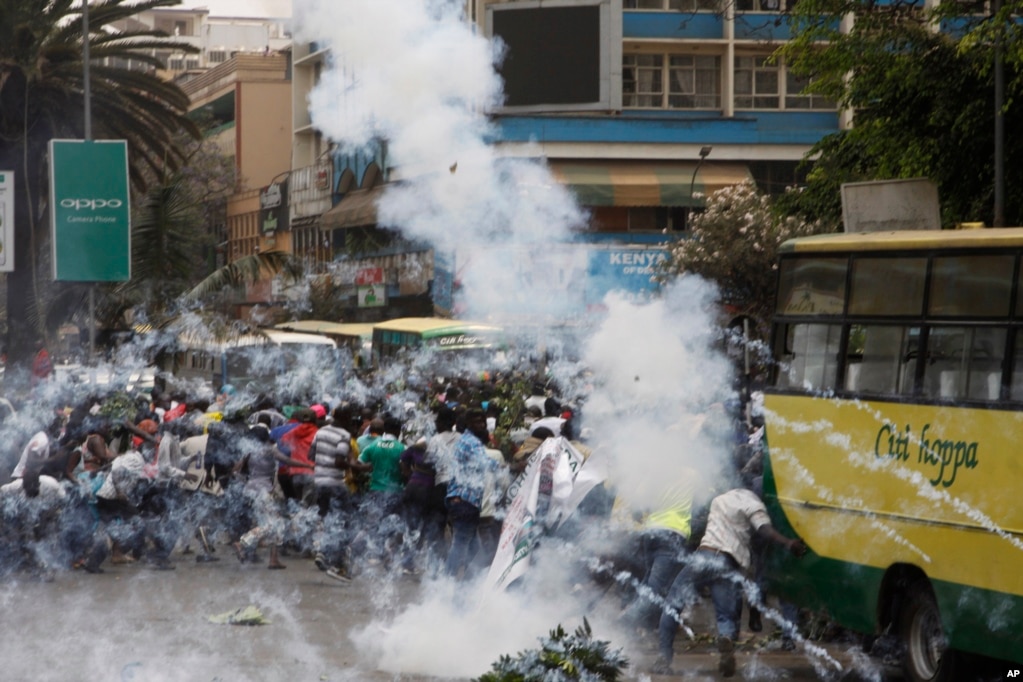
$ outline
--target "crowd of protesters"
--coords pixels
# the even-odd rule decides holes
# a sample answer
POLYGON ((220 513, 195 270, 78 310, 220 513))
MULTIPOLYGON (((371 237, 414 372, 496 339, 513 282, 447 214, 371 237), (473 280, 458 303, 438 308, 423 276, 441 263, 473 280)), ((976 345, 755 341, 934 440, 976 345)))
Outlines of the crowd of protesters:
MULTIPOLYGON (((139 563, 157 570, 171 570, 190 553, 198 563, 227 559, 253 564, 265 552, 268 570, 286 569, 282 556, 309 558, 330 578, 346 582, 370 570, 471 580, 487 570, 494 558, 513 485, 546 439, 564 437, 586 458, 591 448, 576 436, 577 413, 543 387, 510 402, 496 398, 493 379, 431 385, 394 412, 395 401, 365 405, 358 402, 283 404, 266 396, 245 400, 226 384, 211 402, 155 389, 130 405, 131 415, 114 418, 105 398, 93 396, 54 413, 46 426, 26 439, 8 484, 0 487, 1 572, 29 573, 50 581, 58 571, 72 568, 100 574, 106 565, 139 563)), ((661 654, 656 671, 669 671, 674 636, 702 586, 708 589, 716 610, 722 675, 734 675, 733 646, 742 609, 742 576, 754 574, 756 536, 802 555, 806 547, 774 532, 758 495, 740 486, 715 497, 692 490, 692 481, 682 481, 636 519, 635 546, 625 553, 634 586, 625 599, 622 621, 641 630, 658 630, 661 654)), ((753 488, 756 462, 743 431, 734 438, 753 488)), ((610 516, 614 495, 608 483, 593 492, 599 515, 610 516)))
MULTIPOLYGON (((409 572, 442 571, 463 577, 486 563, 496 546, 495 512, 514 470, 508 465, 517 450, 495 448, 496 406, 492 401, 461 402, 465 386, 451 383, 421 398, 433 424, 422 424, 408 404, 402 414, 391 414, 380 406, 352 403, 284 405, 264 396, 245 402, 229 384, 222 387, 214 400, 192 400, 155 389, 132 403, 130 417, 112 417, 105 397, 90 396, 78 404, 57 410, 45 426, 28 438, 2 492, 6 557, 0 557, 0 571, 26 570, 50 579, 56 571, 72 567, 102 573, 104 564, 142 563, 155 569, 172 570, 174 548, 195 552, 197 561, 217 561, 217 539, 227 539, 239 561, 252 562, 265 547, 270 569, 283 569, 282 554, 311 557, 329 576, 343 581, 370 564, 409 572)), ((537 420, 523 409, 519 443, 529 437, 529 423, 537 420)), ((549 402, 550 417, 566 422, 559 405, 549 402)))

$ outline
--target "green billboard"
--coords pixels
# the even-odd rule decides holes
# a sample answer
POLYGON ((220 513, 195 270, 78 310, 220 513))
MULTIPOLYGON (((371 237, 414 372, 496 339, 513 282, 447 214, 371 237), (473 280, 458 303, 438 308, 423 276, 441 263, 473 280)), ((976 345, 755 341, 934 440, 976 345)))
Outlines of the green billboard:
POLYGON ((50 140, 50 197, 54 274, 54 280, 95 282, 106 281, 126 281, 130 279, 130 206, 126 141, 50 140))

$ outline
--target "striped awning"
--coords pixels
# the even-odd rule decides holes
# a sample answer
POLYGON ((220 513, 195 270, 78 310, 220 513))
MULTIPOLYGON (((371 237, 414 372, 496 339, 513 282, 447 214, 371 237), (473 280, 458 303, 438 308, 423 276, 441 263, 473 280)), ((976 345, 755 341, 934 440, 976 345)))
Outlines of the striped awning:
POLYGON ((572 190, 582 206, 618 206, 631 207, 668 206, 703 206, 707 196, 716 191, 752 178, 746 164, 735 162, 713 162, 625 161, 552 160, 549 165, 556 179, 572 190))

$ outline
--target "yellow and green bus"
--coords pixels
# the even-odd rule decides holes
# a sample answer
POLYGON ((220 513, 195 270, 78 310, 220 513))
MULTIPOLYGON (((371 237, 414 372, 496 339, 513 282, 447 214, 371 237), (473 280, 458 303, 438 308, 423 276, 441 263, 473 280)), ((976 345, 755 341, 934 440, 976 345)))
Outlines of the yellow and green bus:
POLYGON ((425 349, 448 356, 473 357, 490 361, 492 355, 501 348, 501 327, 482 323, 440 318, 410 317, 395 319, 374 324, 372 334, 372 352, 376 365, 382 359, 392 358, 404 353, 425 349))
POLYGON ((821 235, 787 241, 781 249, 772 345, 775 364, 764 397, 767 446, 764 473, 764 496, 776 526, 803 539, 811 551, 804 558, 773 557, 770 572, 774 589, 802 606, 822 610, 843 627, 868 634, 897 634, 905 646, 904 671, 908 680, 961 680, 969 653, 1023 664, 1023 496, 1016 486, 1023 483, 1023 232, 1023 228, 944 231, 916 231, 821 235))

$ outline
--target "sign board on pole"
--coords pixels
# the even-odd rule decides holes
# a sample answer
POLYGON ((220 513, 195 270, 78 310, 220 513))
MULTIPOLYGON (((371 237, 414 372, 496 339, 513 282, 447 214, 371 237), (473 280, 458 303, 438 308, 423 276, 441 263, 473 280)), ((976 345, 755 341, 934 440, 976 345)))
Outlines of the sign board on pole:
POLYGON ((54 280, 92 282, 129 280, 131 261, 130 228, 130 204, 128 174, 127 142, 122 140, 100 141, 66 140, 51 140, 49 145, 50 159, 50 197, 54 274, 54 280))
POLYGON ((14 172, 0 170, 0 272, 12 272, 14 268, 14 172))

